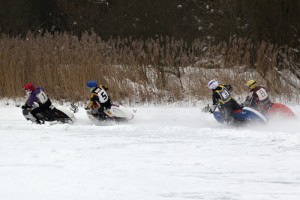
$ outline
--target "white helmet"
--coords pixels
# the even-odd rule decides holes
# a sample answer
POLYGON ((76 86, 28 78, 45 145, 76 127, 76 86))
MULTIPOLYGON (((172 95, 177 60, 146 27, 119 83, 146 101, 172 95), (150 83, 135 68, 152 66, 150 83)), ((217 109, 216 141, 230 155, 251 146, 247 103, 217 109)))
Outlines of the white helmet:
POLYGON ((217 88, 219 84, 218 81, 214 80, 210 80, 208 83, 209 90, 210 88, 212 90, 217 88))

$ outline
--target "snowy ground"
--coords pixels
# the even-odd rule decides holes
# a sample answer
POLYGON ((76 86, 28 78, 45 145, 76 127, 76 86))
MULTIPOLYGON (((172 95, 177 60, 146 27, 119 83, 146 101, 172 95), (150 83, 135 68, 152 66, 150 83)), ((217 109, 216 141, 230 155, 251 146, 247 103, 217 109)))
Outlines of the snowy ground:
MULTIPOLYGON (((19 108, 11 106, 0 106, 0 198, 4 200, 18 200, 22 199, 35 200, 169 200, 198 199, 217 200, 300 200, 300 119, 282 122, 272 122, 265 126, 257 127, 231 128, 218 124, 209 113, 200 113, 201 108, 163 107, 139 107, 134 120, 127 124, 120 125, 114 124, 103 126, 92 125, 82 108, 76 115, 78 121, 72 125, 59 124, 53 125, 34 125, 24 119, 19 108)), ((291 107, 296 112, 300 112, 300 107, 291 107)))

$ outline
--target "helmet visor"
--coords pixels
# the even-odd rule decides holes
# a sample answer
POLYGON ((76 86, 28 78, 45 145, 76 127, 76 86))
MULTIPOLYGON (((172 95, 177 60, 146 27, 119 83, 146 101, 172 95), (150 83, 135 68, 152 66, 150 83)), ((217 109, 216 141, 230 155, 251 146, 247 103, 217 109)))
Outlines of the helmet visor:
POLYGON ((89 91, 92 92, 94 92, 92 91, 96 88, 94 87, 89 87, 89 91))

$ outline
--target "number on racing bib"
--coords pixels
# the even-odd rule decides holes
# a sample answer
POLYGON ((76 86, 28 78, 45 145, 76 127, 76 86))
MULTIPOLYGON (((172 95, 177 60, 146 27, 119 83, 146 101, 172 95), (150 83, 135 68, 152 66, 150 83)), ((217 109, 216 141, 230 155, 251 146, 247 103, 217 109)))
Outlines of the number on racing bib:
POLYGON ((44 104, 48 99, 47 95, 42 91, 40 91, 40 93, 36 95, 37 99, 41 102, 40 103, 44 104))
POLYGON ((221 96, 222 96, 222 100, 225 101, 227 101, 230 97, 230 96, 229 92, 225 89, 224 90, 220 92, 221 96))
POLYGON ((99 95, 99 99, 101 103, 105 103, 108 99, 108 96, 105 90, 101 90, 98 94, 99 94, 98 97, 99 95))
POLYGON ((256 92, 258 96, 259 100, 264 100, 269 97, 268 96, 268 95, 265 89, 262 88, 260 89, 256 92))

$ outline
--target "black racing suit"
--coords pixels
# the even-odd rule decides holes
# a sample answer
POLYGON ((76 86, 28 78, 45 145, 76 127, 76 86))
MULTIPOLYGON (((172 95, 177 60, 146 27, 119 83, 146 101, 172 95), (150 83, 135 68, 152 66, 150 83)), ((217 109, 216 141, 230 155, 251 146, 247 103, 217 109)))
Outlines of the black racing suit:
POLYGON ((92 108, 93 109, 97 108, 98 110, 98 115, 100 119, 104 119, 108 116, 107 115, 104 111, 106 110, 104 109, 110 109, 112 105, 112 103, 110 97, 106 94, 107 87, 101 86, 96 88, 91 92, 90 97, 90 102, 88 106, 88 108, 92 108))
POLYGON ((242 106, 241 106, 237 103, 235 99, 232 98, 230 93, 229 90, 231 89, 231 85, 224 85, 220 84, 216 89, 212 90, 213 91, 212 96, 213 104, 214 106, 218 106, 224 117, 224 120, 228 123, 229 121, 229 123, 233 121, 233 112, 236 110, 242 109, 242 106))
POLYGON ((22 109, 31 108, 33 109, 30 112, 35 119, 36 119, 36 123, 40 124, 41 122, 37 115, 39 113, 49 110, 51 110, 52 106, 52 102, 51 101, 45 93, 43 87, 39 87, 32 91, 31 93, 25 104, 25 105, 22 106, 22 109), (38 104, 38 107, 34 107, 34 104, 38 104))

